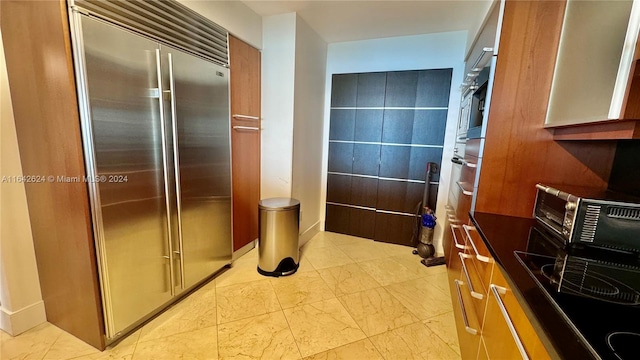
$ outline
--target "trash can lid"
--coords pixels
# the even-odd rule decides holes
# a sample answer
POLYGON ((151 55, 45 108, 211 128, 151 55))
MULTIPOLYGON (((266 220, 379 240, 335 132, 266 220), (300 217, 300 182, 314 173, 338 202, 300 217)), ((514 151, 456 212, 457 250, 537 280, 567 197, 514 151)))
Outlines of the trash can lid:
POLYGON ((291 198, 271 198, 265 199, 259 201, 259 209, 276 210, 287 210, 295 208, 300 206, 300 202, 298 200, 291 198))

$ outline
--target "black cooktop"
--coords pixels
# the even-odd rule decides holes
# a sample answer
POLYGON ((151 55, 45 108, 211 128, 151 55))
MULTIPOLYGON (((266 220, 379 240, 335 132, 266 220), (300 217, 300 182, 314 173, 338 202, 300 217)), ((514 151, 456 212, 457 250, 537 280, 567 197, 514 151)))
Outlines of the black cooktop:
POLYGON ((635 255, 619 253, 607 253, 589 248, 568 248, 539 227, 534 220, 489 214, 475 213, 472 220, 487 243, 498 264, 503 268, 528 305, 543 337, 554 349, 559 357, 569 359, 608 359, 617 360, 640 359, 640 263, 635 255))

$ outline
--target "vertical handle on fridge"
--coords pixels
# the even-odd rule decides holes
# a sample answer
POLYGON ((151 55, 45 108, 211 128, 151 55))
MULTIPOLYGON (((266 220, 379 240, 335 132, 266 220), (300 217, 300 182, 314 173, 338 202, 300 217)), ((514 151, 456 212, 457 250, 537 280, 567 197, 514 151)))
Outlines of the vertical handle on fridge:
POLYGON ((171 238, 171 216, 170 211, 171 207, 169 186, 168 181, 169 178, 167 160, 167 149, 166 128, 166 124, 162 92, 162 79, 161 62, 160 49, 155 49, 156 61, 156 65, 158 88, 160 96, 158 96, 161 133, 162 159, 166 208, 167 233, 169 234, 168 248, 169 252, 169 265, 171 293, 171 297, 175 295, 174 272, 171 260, 173 256, 173 248, 171 238))
POLYGON ((175 96, 175 85, 173 69, 173 58, 171 53, 168 53, 169 73, 170 100, 171 106, 171 118, 173 142, 173 148, 175 179, 177 214, 177 221, 178 241, 180 261, 180 273, 181 289, 185 289, 184 260, 183 242, 182 221, 182 208, 181 199, 179 149, 178 142, 177 116, 175 96))

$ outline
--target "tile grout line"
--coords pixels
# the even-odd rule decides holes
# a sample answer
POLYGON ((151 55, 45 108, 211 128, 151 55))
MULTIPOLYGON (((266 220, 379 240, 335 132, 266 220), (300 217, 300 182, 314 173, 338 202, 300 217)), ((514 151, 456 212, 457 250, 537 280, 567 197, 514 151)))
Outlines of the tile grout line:
POLYGON ((217 283, 217 279, 214 279, 214 285, 213 283, 214 291, 215 306, 216 312, 216 341, 217 359, 220 359, 220 334, 219 332, 220 330, 218 322, 219 311, 218 306, 217 289, 218 291, 217 283))
POLYGON ((300 348, 291 328, 291 326, 284 312, 284 308, 283 308, 277 293, 275 290, 271 281, 269 281, 269 283, 273 291, 276 296, 276 298, 280 307, 280 311, 285 320, 286 323, 290 333, 293 339, 301 359, 303 358, 300 348))
MULTIPOLYGON (((45 359, 46 355, 50 352, 54 345, 55 345, 62 335, 62 332, 61 332, 47 349, 41 358, 41 360, 45 359)), ((50 326, 56 326, 52 324, 51 324, 50 326)), ((63 331, 65 330, 59 329, 63 331)))
MULTIPOLYGON (((141 337, 142 331, 142 327, 139 331, 139 333, 135 343, 134 346, 133 352, 131 354, 131 360, 133 360, 141 337)), ((144 329, 144 326, 143 327, 144 329)))

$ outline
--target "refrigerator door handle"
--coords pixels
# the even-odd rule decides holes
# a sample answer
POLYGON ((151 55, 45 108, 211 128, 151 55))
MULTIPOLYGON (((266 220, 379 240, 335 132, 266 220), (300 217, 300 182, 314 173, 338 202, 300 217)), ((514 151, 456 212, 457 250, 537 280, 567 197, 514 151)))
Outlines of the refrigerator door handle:
MULTIPOLYGON (((166 127, 166 123, 164 111, 163 97, 159 95, 159 109, 161 133, 161 141, 163 162, 162 160, 164 181, 164 185, 166 208, 166 216, 168 235, 172 233, 171 229, 170 198, 170 194, 168 180, 167 150, 166 127)), ((156 66, 158 86, 159 93, 162 93, 162 81, 161 60, 160 49, 155 49, 156 61, 156 66)), ((169 264, 170 278, 171 296, 175 295, 174 286, 174 272, 172 264, 169 264)), ((169 253, 168 258, 171 259, 173 251, 172 242, 169 236, 168 247, 169 253)))
POLYGON ((175 85, 173 69, 173 58, 171 53, 168 53, 169 73, 170 98, 171 110, 171 118, 173 142, 174 169, 177 211, 178 251, 173 252, 180 256, 180 273, 181 289, 185 289, 184 261, 182 221, 181 187, 180 184, 179 148, 178 143, 177 115, 175 96, 175 85))

